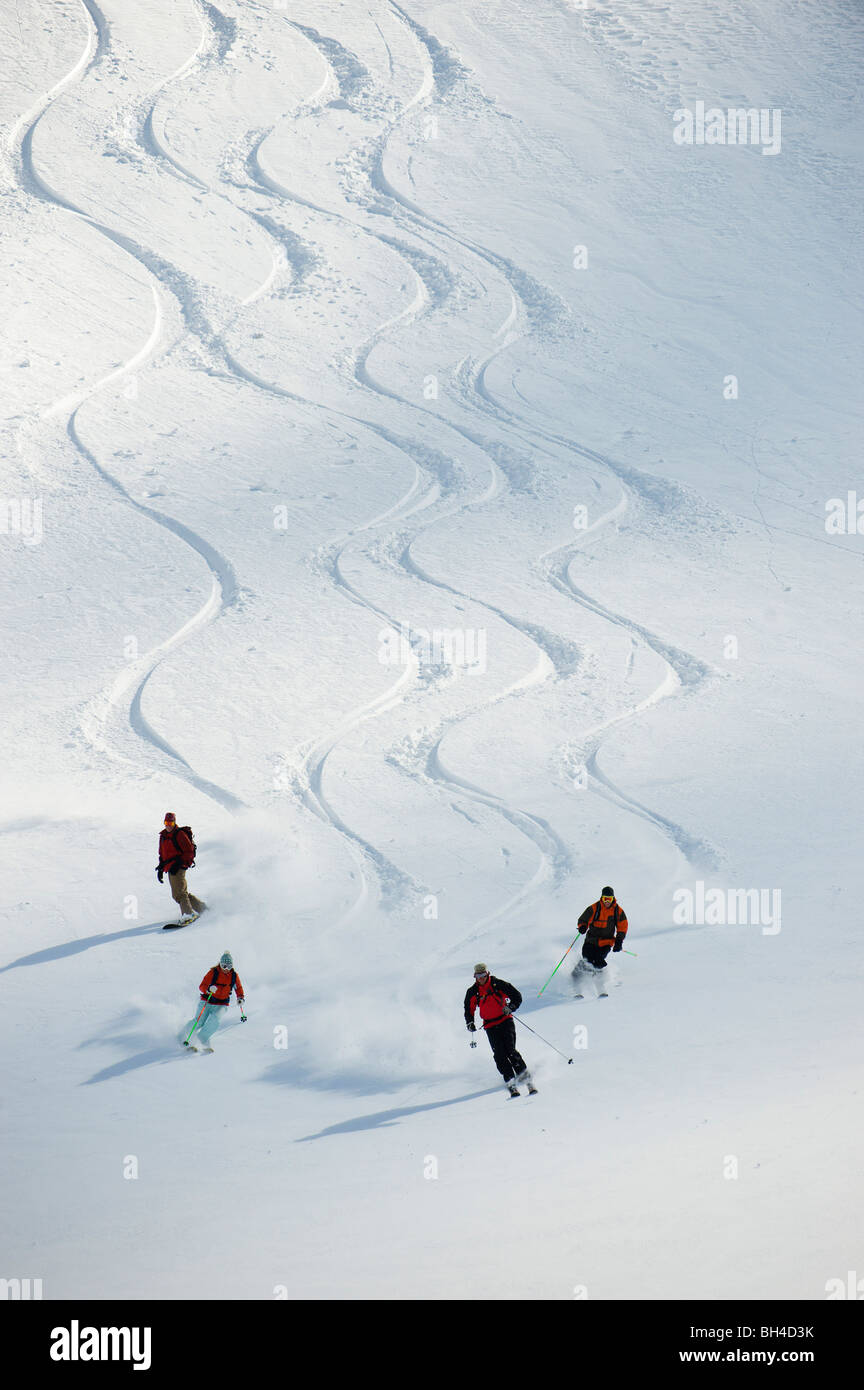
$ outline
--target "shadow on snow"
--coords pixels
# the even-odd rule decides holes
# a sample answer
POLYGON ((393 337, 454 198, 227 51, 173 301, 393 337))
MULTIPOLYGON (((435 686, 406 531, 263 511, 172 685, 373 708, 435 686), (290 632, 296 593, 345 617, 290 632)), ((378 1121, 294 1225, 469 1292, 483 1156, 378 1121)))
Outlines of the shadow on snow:
POLYGON ((161 921, 141 926, 134 927, 121 931, 82 938, 44 949, 19 958, 0 969, 0 974, 16 968, 42 964, 88 950, 92 947, 154 931, 157 927, 161 928, 161 921))
POLYGON ((495 1086, 443 1101, 431 1102, 426 1104, 396 1108, 372 1113, 364 1116, 360 1116, 329 1126, 315 1134, 300 1137, 293 1142, 305 1142, 341 1133, 348 1133, 381 1127, 391 1126, 404 1117, 476 1099, 499 1092, 502 1088, 495 1086))

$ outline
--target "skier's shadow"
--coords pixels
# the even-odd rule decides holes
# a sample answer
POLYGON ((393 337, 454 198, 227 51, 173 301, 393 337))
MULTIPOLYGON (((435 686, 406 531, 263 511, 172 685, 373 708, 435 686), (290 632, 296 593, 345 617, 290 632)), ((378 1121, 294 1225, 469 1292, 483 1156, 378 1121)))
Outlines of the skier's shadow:
MULTIPOLYGON (((181 1052, 176 1047, 162 1043, 125 1058, 100 1070, 79 1084, 86 1086, 113 1079, 137 1069, 159 1063, 168 1064, 180 1060, 188 1054, 185 1050, 181 1052)), ((135 1039, 118 1037, 106 1041, 127 1044, 135 1039)), ((93 1043, 106 1040, 93 1039, 93 1043)), ((182 1036, 178 1035, 178 1044, 182 1036)))
POLYGON ((447 1106, 466 1102, 499 1092, 501 1087, 495 1086, 447 1100, 386 1110, 354 1118, 328 1127, 314 1134, 298 1138, 294 1142, 306 1142, 341 1133, 348 1133, 381 1127, 388 1127, 394 1124, 401 1118, 447 1106))
POLYGON ((92 947, 154 931, 161 924, 155 923, 138 926, 121 931, 78 939, 59 945, 50 947, 19 958, 0 968, 1 973, 23 966, 29 966, 42 964, 82 952, 92 947))

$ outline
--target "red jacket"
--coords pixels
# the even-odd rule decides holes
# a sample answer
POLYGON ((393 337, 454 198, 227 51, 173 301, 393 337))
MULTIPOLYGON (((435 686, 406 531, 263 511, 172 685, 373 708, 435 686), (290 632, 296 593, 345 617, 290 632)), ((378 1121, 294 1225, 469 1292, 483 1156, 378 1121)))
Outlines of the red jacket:
POLYGON ((236 991, 238 1001, 243 1001, 245 997, 242 984, 235 970, 226 970, 217 964, 202 979, 199 989, 202 1000, 206 998, 210 990, 210 1003, 228 1006, 232 989, 236 991))
POLYGON ((476 979, 465 994, 464 1009, 466 1022, 473 1022, 475 1010, 479 1010, 484 1031, 503 1022, 522 1003, 522 996, 516 988, 504 980, 489 976, 482 986, 476 979))
POLYGON ((163 830, 160 834, 159 845, 159 860, 161 868, 168 869, 179 858, 182 862, 180 866, 185 869, 190 867, 194 861, 195 854, 192 842, 187 834, 178 826, 172 831, 163 830))

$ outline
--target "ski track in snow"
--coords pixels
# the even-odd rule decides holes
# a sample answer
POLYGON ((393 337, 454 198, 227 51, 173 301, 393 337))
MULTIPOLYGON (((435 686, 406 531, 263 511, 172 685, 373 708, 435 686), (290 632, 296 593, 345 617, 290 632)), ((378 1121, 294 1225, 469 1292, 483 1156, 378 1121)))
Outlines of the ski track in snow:
MULTIPOLYGON (((552 876, 557 883, 563 878, 562 865, 569 869, 570 857, 563 840, 538 818, 506 804, 500 798, 444 773, 438 757, 430 758, 426 770, 427 780, 485 801, 536 843, 540 857, 538 868, 529 885, 483 921, 497 920, 552 876)), ((416 267, 422 253, 340 214, 316 208, 319 213, 345 223, 400 253, 415 281, 414 301, 380 325, 354 356, 354 377, 359 385, 377 394, 398 401, 400 405, 415 413, 423 408, 376 382, 367 369, 368 358, 377 342, 398 324, 414 320, 435 299, 416 267)), ((330 68, 332 81, 323 83, 322 96, 336 90, 342 99, 368 91, 368 74, 359 59, 335 41, 323 38, 317 31, 294 24, 322 53, 330 68)), ((327 738, 325 751, 319 756, 318 745, 304 759, 307 782, 313 783, 317 804, 343 833, 354 835, 324 802, 320 791, 324 763, 340 738, 374 715, 394 706, 386 695, 370 709, 364 706, 343 722, 335 738, 327 738), (317 758, 313 768, 308 759, 317 758)), ((547 644, 537 641, 538 628, 522 623, 486 602, 429 579, 416 565, 405 563, 406 572, 423 583, 434 583, 495 613, 540 649, 542 680, 553 671, 555 663, 549 659, 547 644)), ((246 163, 248 172, 263 189, 306 206, 312 206, 294 195, 262 167, 261 138, 253 145, 246 163)), ((488 460, 492 482, 480 499, 466 497, 444 515, 450 516, 468 506, 480 505, 502 494, 508 486, 489 450, 480 445, 488 460)), ((428 463, 428 445, 405 441, 375 423, 352 416, 355 423, 362 423, 413 457, 428 463)), ((429 62, 417 92, 390 123, 391 131, 415 105, 435 90, 434 66, 429 62)), ((336 548, 330 570, 333 583, 344 591, 347 587, 338 567, 348 541, 336 548)), ((369 603, 352 588, 351 596, 396 628, 398 619, 369 603)), ((461 434, 472 443, 477 443, 468 432, 430 411, 424 411, 439 425, 461 434)), ((535 683, 535 672, 497 698, 506 698, 515 690, 535 683)), ((387 138, 386 133, 367 142, 379 157, 387 138)), ((431 496, 402 514, 402 519, 431 505, 431 496)), ((390 522, 413 495, 414 488, 396 509, 384 515, 390 522)), ((379 518, 356 529, 365 531, 386 518, 379 518)), ((468 716, 460 715, 447 722, 451 726, 468 716)), ((446 262, 438 262, 437 268, 447 272, 446 262)), ((483 710, 481 705, 468 712, 473 715, 483 710)), ((556 639, 556 646, 563 646, 563 639, 556 639)), ((367 854, 371 847, 362 842, 367 854)))
MULTIPOLYGON (((532 672, 489 701, 424 730, 432 738, 421 774, 430 784, 493 809, 535 843, 540 859, 531 881, 472 927, 471 941, 535 894, 561 884, 572 870, 571 856, 563 839, 546 822, 460 777, 443 764, 440 748, 450 728, 502 700, 574 672, 579 654, 564 656, 575 644, 424 573, 410 551, 420 532, 468 508, 489 504, 510 490, 508 449, 477 431, 416 404, 376 381, 368 363, 375 347, 392 330, 447 302, 455 275, 447 245, 476 260, 508 291, 511 306, 489 353, 480 360, 463 359, 453 375, 465 407, 538 453, 551 444, 617 475, 626 495, 601 523, 615 519, 632 492, 632 471, 518 416, 494 399, 486 380, 490 363, 523 335, 543 330, 567 312, 559 300, 518 266, 449 227, 400 193, 383 174, 388 141, 410 110, 441 100, 467 73, 450 52, 397 5, 389 5, 425 56, 420 86, 400 110, 378 93, 362 61, 341 44, 294 20, 288 20, 322 54, 327 75, 303 109, 323 111, 333 94, 366 115, 376 102, 385 126, 354 153, 370 199, 387 204, 401 237, 373 231, 360 220, 314 206, 281 185, 263 166, 262 147, 271 131, 252 133, 245 165, 254 191, 304 206, 370 236, 402 258, 415 282, 414 300, 379 326, 353 356, 351 376, 359 389, 397 401, 402 408, 431 417, 442 431, 454 434, 487 458, 491 482, 480 497, 453 483, 448 458, 361 415, 351 415, 295 393, 248 370, 226 346, 226 330, 212 327, 196 282, 154 252, 99 221, 49 187, 34 165, 33 135, 46 110, 72 83, 81 81, 110 47, 110 27, 93 0, 80 0, 90 22, 84 51, 71 71, 17 121, 10 138, 23 191, 80 218, 136 260, 151 277, 155 324, 146 344, 126 362, 75 396, 62 398, 43 413, 48 417, 69 410, 66 434, 98 474, 129 506, 172 532, 202 556, 212 575, 211 594, 196 614, 149 653, 129 665, 81 719, 89 740, 105 753, 116 747, 118 714, 151 749, 169 759, 172 770, 231 811, 243 806, 236 796, 199 776, 143 716, 141 705, 146 683, 164 657, 237 601, 238 587, 230 562, 191 529, 134 500, 81 441, 76 418, 81 403, 175 346, 162 335, 167 306, 174 300, 185 330, 241 384, 360 424, 405 453, 414 465, 414 481, 402 498, 331 545, 325 568, 336 591, 395 626, 399 623, 347 583, 339 565, 346 550, 363 533, 415 519, 398 561, 407 576, 487 609, 535 645, 539 659, 532 672), (452 505, 438 509, 453 491, 452 505)), ((568 573, 573 541, 538 558, 537 572, 557 590, 604 620, 626 629, 665 663, 665 677, 650 696, 580 735, 589 747, 590 789, 651 822, 688 859, 710 857, 710 847, 614 786, 598 765, 602 734, 682 689, 694 689, 711 674, 706 666, 575 588, 568 573)), ((221 199, 250 219, 271 240, 272 268, 265 280, 239 303, 247 306, 270 292, 286 259, 299 279, 308 263, 308 249, 262 214, 250 210, 181 162, 170 149, 158 110, 169 88, 202 68, 222 65, 236 37, 236 23, 202 0, 194 0, 203 27, 196 51, 138 103, 137 141, 144 154, 179 179, 221 199)), ((361 725, 421 691, 417 656, 388 692, 357 708, 299 751, 288 762, 291 785, 306 806, 341 834, 361 873, 360 895, 341 923, 351 919, 369 900, 366 865, 378 876, 382 902, 423 890, 340 818, 323 788, 326 761, 337 745, 361 725)))
MULTIPOLYGON (((625 474, 635 478, 635 471, 618 468, 612 461, 568 439, 534 427, 497 402, 486 384, 486 374, 492 361, 526 331, 538 304, 544 307, 544 323, 551 303, 555 312, 554 297, 514 263, 458 234, 402 195, 384 176, 383 162, 386 140, 375 142, 376 157, 370 168, 370 181, 374 189, 390 199, 413 222, 435 229, 476 256, 504 277, 511 294, 511 311, 495 335, 503 340, 481 360, 468 366, 459 365, 473 392, 474 405, 494 417, 499 426, 527 429, 530 445, 536 450, 539 438, 550 440, 614 473, 625 490, 624 506, 633 489, 625 474)), ((688 862, 710 866, 716 863, 716 853, 710 845, 623 792, 600 769, 597 762, 600 746, 597 734, 639 716, 643 711, 686 686, 692 688, 714 674, 703 662, 673 647, 637 623, 614 613, 578 590, 571 582, 566 564, 558 574, 547 568, 546 579, 562 592, 607 621, 627 629, 660 658, 666 669, 662 680, 652 695, 593 729, 583 732, 582 739, 595 741, 587 763, 593 790, 614 800, 623 809, 647 819, 672 841, 688 862)), ((432 56, 433 67, 449 54, 435 38, 412 21, 394 4, 393 8, 405 18, 432 56)), ((365 367, 372 345, 358 359, 358 377, 365 385, 376 386, 365 367)), ((526 624, 519 625, 500 610, 487 603, 483 605, 536 640, 526 624)), ((448 422, 454 428, 488 451, 485 441, 466 429, 448 422)), ((428 582, 435 582, 410 561, 410 545, 405 552, 406 565, 428 582)), ((453 63, 445 64, 452 77, 453 63)), ((461 597, 472 597, 454 589, 461 597)), ((649 488, 658 484, 651 478, 649 488)))
POLYGON ((611 523, 631 507, 634 494, 651 504, 667 484, 653 476, 642 475, 570 439, 535 427, 496 401, 482 381, 488 360, 476 377, 478 395, 496 415, 504 417, 521 432, 526 429, 596 463, 615 476, 623 489, 619 503, 585 530, 580 540, 567 542, 539 556, 534 567, 558 591, 601 618, 630 632, 635 641, 658 656, 665 669, 663 677, 653 692, 633 706, 580 733, 579 739, 591 748, 586 764, 591 788, 652 823, 674 843, 685 859, 696 868, 714 868, 720 860, 715 847, 623 792, 599 767, 600 735, 635 718, 664 699, 697 690, 719 674, 700 659, 676 647, 643 625, 615 612, 574 585, 570 573, 570 561, 583 545, 585 536, 611 523))
MULTIPOLYGON (((150 747, 170 759, 170 770, 233 813, 245 804, 229 791, 200 776, 176 750, 152 728, 140 709, 144 690, 156 667, 169 652, 237 601, 238 588, 231 564, 211 545, 181 523, 135 500, 82 443, 75 420, 81 403, 153 358, 162 341, 163 301, 159 293, 167 281, 157 258, 130 238, 101 223, 51 188, 38 172, 33 155, 33 137, 38 124, 53 102, 74 80, 80 81, 110 48, 110 27, 93 0, 80 0, 92 27, 82 56, 70 73, 50 90, 12 129, 9 144, 21 188, 28 194, 81 219, 140 263, 158 283, 152 286, 155 312, 154 327, 145 346, 125 363, 80 393, 59 399, 41 413, 46 419, 72 408, 65 428, 70 441, 100 476, 130 506, 174 534, 202 556, 211 572, 212 587, 210 596, 198 612, 163 642, 125 668, 108 690, 94 700, 81 716, 81 729, 97 751, 118 756, 107 735, 122 707, 128 727, 150 747)), ((204 34, 196 52, 156 89, 142 130, 152 129, 152 114, 159 92, 194 67, 207 41, 204 34)), ((183 317, 189 310, 174 285, 170 291, 178 300, 183 317)), ((155 157, 145 140, 144 149, 155 157)), ((186 173, 171 169, 182 178, 186 173)))

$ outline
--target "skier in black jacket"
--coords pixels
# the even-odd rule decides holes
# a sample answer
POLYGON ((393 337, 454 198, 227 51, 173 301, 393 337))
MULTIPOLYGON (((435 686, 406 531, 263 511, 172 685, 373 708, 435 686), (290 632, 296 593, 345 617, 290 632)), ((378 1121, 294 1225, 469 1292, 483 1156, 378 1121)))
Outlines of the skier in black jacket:
POLYGON ((485 964, 479 963, 474 968, 474 984, 467 989, 464 1002, 464 1011, 467 1028, 472 1033, 476 1031, 474 1020, 475 1011, 479 1011, 483 1029, 487 1032, 496 1066, 513 1098, 520 1095, 516 1082, 527 1082, 529 1094, 536 1094, 536 1089, 523 1059, 516 1049, 516 1029, 511 1014, 522 1004, 522 995, 513 985, 490 974, 485 964))

